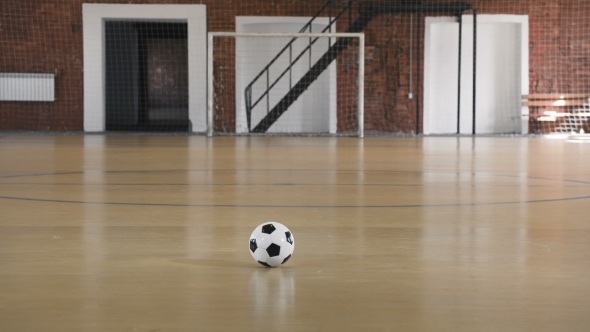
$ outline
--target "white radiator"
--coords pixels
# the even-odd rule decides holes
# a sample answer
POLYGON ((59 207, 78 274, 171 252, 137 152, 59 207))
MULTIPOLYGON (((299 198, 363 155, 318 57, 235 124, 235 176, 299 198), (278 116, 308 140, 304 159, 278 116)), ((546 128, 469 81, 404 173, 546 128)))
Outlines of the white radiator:
POLYGON ((55 101, 55 74, 24 73, 0 73, 0 101, 55 101))

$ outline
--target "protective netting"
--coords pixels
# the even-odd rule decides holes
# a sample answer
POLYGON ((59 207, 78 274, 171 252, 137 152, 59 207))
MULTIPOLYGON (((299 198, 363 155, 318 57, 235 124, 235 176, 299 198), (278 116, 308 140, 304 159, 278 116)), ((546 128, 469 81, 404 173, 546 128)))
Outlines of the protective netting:
MULTIPOLYGON (((590 92, 590 2, 585 0, 363 1, 264 0, 156 1, 4 0, 0 2, 0 130, 55 131, 149 131, 206 132, 206 32, 264 31, 281 32, 298 25, 302 28, 315 16, 324 22, 333 22, 327 32, 362 32, 366 35, 365 57, 364 129, 367 134, 477 134, 576 133, 590 131, 589 98, 590 92)), ((235 130, 238 116, 218 128, 220 132, 235 130)), ((350 98, 352 92, 341 93, 339 82, 332 92, 338 98, 350 98)), ((239 92, 234 91, 233 102, 239 101, 239 92)), ((243 105, 234 105, 234 116, 243 105)))

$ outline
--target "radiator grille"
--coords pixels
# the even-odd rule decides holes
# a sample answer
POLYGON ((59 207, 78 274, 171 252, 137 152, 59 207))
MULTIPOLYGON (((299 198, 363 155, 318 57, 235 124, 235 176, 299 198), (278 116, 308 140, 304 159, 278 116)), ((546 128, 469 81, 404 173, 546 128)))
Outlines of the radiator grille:
POLYGON ((45 101, 55 101, 55 75, 53 74, 25 73, 0 73, 0 101, 30 101, 34 102, 45 101))

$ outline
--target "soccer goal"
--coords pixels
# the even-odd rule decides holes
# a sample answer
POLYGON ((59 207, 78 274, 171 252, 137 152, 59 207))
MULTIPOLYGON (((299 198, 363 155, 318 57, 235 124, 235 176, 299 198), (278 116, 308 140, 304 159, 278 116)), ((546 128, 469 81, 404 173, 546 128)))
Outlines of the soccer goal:
POLYGON ((363 137, 364 77, 364 33, 253 33, 209 32, 208 37, 208 112, 207 121, 208 135, 334 135, 363 137))

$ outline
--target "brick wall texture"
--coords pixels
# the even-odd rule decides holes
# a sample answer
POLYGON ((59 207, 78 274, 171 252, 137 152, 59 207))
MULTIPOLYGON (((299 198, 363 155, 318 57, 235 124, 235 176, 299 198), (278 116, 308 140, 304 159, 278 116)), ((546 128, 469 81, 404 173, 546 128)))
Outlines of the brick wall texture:
MULTIPOLYGON (((57 101, 52 103, 18 102, 0 102, 0 130, 64 131, 83 131, 83 86, 82 3, 169 4, 207 4, 208 31, 235 31, 235 16, 313 16, 323 4, 325 0, 132 0, 85 1, 79 0, 1 0, 0 5, 0 72, 49 73, 57 71, 56 90, 57 101)), ((422 131, 422 97, 424 17, 430 14, 413 14, 413 28, 409 14, 384 13, 374 18, 364 30, 366 36, 365 129, 371 131, 408 134, 422 131), (414 32, 413 49, 413 61, 410 67, 410 28, 414 32), (408 98, 410 74, 412 78, 413 99, 408 98)), ((590 91, 590 0, 468 0, 480 14, 510 14, 529 15, 530 43, 530 93, 586 93, 590 91)), ((226 126, 225 131, 231 131, 233 112, 226 112, 217 127, 226 126)), ((338 22, 338 31, 345 31, 349 17, 345 14, 338 22)), ((339 59, 339 75, 346 76, 342 68, 345 60, 339 59)), ((335 7, 340 8, 348 0, 335 0, 335 7)), ((357 16, 358 6, 351 13, 352 20, 357 16)), ((431 0, 431 4, 453 1, 431 0)), ((404 1, 382 1, 390 4, 404 1)), ((352 107, 349 103, 338 107, 352 107)), ((228 110, 235 105, 225 105, 228 110)))

